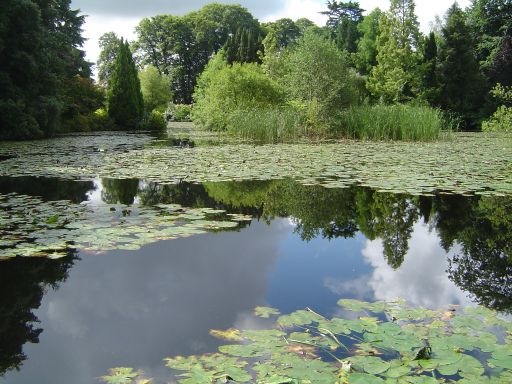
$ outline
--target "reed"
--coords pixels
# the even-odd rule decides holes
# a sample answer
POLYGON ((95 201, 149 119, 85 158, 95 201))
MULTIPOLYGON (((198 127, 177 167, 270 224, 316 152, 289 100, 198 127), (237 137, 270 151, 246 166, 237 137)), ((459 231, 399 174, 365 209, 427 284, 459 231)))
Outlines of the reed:
POLYGON ((451 130, 454 126, 450 119, 445 117, 441 111, 427 106, 405 105, 366 105, 351 107, 345 110, 340 114, 337 126, 333 130, 333 135, 337 137, 342 137, 369 140, 393 140, 416 141, 429 141, 436 140, 439 136, 442 130, 451 130))

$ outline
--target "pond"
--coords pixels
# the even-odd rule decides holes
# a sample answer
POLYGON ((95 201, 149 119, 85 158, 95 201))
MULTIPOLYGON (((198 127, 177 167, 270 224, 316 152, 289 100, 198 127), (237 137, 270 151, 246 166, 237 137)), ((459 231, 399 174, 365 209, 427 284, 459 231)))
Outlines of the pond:
MULTIPOLYGON (((157 140, 144 134, 130 135, 118 133, 67 137, 35 143, 17 143, 0 146, 0 250, 1 320, 0 383, 96 383, 112 367, 136 367, 159 383, 169 382, 172 372, 162 360, 167 357, 210 354, 227 343, 213 336, 211 330, 268 328, 271 321, 254 315, 254 307, 277 308, 283 315, 307 308, 326 317, 351 315, 337 303, 341 299, 390 302, 401 297, 409 307, 462 311, 479 305, 498 311, 500 319, 507 319, 512 308, 512 204, 509 142, 493 137, 479 138, 463 136, 459 147, 452 142, 429 145, 434 154, 446 151, 443 159, 430 159, 425 149, 420 160, 412 157, 409 170, 404 159, 392 157, 410 147, 402 144, 341 143, 291 146, 217 145, 183 145, 183 141, 157 140), (281 156, 269 159, 268 150, 281 156), (370 156, 381 150, 378 160, 370 156), (415 171, 419 177, 407 179, 415 171)), ((497 364, 498 370, 506 368, 508 363, 497 364)))

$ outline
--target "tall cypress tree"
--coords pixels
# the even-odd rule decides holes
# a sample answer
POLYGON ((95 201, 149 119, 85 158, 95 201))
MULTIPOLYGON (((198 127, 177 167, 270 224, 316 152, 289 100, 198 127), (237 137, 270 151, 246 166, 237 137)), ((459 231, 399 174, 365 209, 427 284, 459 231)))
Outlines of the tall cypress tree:
POLYGON ((134 129, 142 119, 143 113, 143 98, 137 71, 128 42, 121 40, 116 57, 115 63, 110 82, 110 86, 107 95, 107 100, 108 114, 114 121, 119 126, 130 129, 134 129))
POLYGON ((448 11, 445 25, 442 29, 443 41, 440 51, 440 58, 439 79, 441 84, 440 91, 440 104, 442 108, 456 113, 463 118, 466 127, 470 128, 475 126, 479 110, 483 102, 483 95, 485 95, 485 83, 474 53, 475 45, 471 35, 471 31, 466 21, 465 14, 455 2, 448 11))

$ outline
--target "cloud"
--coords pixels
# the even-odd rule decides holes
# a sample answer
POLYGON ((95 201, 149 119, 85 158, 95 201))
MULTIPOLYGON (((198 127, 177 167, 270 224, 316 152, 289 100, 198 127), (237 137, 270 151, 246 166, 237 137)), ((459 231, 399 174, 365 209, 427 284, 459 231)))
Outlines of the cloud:
POLYGON ((409 244, 410 248, 401 267, 397 270, 393 270, 384 259, 382 240, 368 241, 362 253, 374 270, 367 284, 373 289, 375 299, 389 301, 401 297, 414 305, 432 308, 436 308, 451 304, 471 305, 471 301, 464 292, 448 279, 446 271, 448 267, 448 258, 454 251, 447 255, 439 244, 439 238, 436 232, 430 232, 428 226, 419 223, 414 226, 414 231, 409 244))
MULTIPOLYGON (((152 16, 158 14, 169 14, 182 15, 195 10, 199 9, 205 5, 214 2, 206 0, 190 0, 186 1, 178 0, 150 0, 146 1, 134 0, 72 0, 72 7, 79 9, 84 13, 90 15, 106 15, 118 17, 141 17, 152 16)), ((286 1, 262 0, 245 1, 229 0, 224 0, 220 3, 227 4, 239 4, 248 9, 257 17, 264 17, 269 14, 280 10, 286 1)))

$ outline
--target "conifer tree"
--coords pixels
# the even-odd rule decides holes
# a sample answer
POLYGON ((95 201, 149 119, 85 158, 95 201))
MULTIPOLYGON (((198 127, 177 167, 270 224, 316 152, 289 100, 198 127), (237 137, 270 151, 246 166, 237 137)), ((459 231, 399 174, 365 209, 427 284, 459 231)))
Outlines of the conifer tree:
POLYGON ((422 79, 422 98, 428 101, 432 105, 437 105, 439 96, 439 85, 437 71, 438 50, 435 33, 431 32, 425 41, 423 50, 422 79))
POLYGON ((442 30, 443 42, 440 51, 440 58, 439 79, 441 84, 440 95, 440 104, 442 108, 456 113, 461 116, 468 127, 475 125, 479 109, 482 104, 485 91, 485 85, 483 77, 480 73, 479 66, 474 53, 474 44, 469 26, 466 22, 465 14, 455 2, 448 11, 445 25, 442 30))
POLYGON ((380 22, 380 31, 377 42, 378 47, 377 64, 373 69, 367 84, 369 90, 373 96, 385 102, 403 102, 415 97, 418 93, 419 85, 418 63, 420 59, 419 50, 419 42, 420 38, 419 25, 415 12, 415 4, 413 0, 392 0, 390 10, 383 15, 380 22))
POLYGON ((136 127, 141 120, 143 115, 143 98, 137 71, 128 42, 121 40, 119 46, 113 71, 111 77, 109 89, 107 95, 107 101, 108 113, 115 123, 124 128, 132 129, 136 127))

